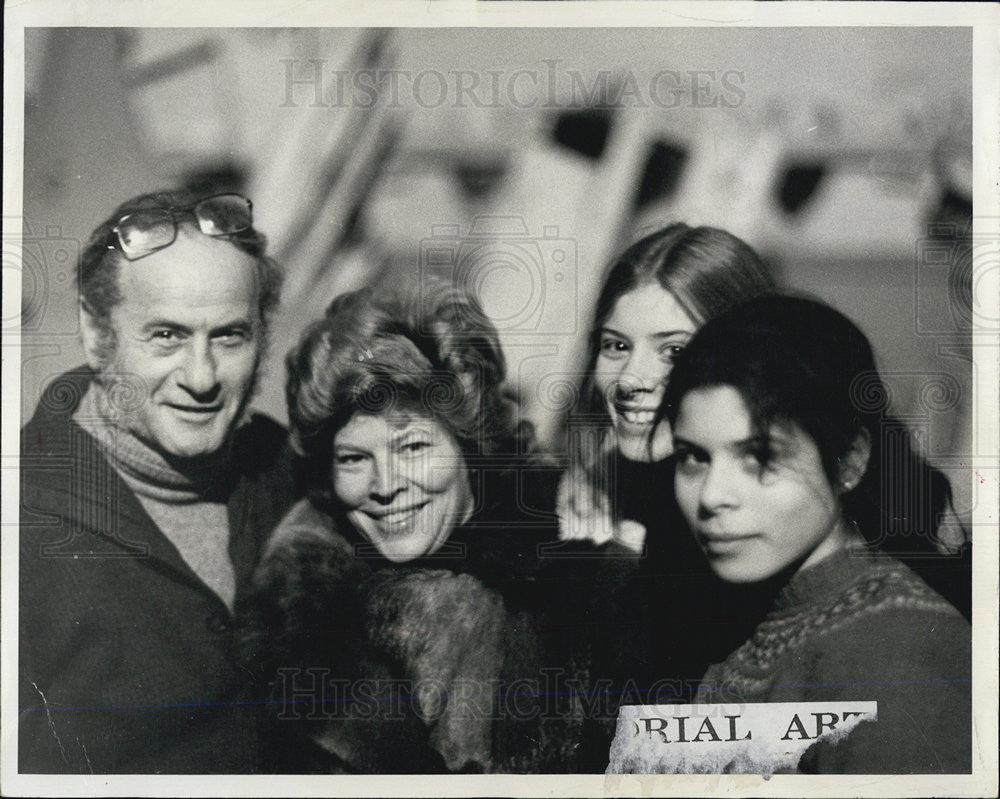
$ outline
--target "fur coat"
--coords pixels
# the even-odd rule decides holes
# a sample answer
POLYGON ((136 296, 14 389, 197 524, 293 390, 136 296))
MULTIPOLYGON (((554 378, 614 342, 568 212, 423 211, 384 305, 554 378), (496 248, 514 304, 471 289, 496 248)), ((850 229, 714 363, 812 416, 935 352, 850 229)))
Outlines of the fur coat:
POLYGON ((245 663, 266 686, 274 722, 274 770, 288 772, 394 773, 477 772, 512 773, 575 771, 582 717, 577 688, 587 677, 571 643, 578 626, 572 615, 579 593, 567 583, 560 562, 546 563, 544 545, 557 539, 554 521, 511 511, 525 504, 498 502, 457 530, 435 555, 402 564, 388 562, 357 536, 351 524, 302 500, 274 531, 254 580, 255 592, 241 612, 245 663))

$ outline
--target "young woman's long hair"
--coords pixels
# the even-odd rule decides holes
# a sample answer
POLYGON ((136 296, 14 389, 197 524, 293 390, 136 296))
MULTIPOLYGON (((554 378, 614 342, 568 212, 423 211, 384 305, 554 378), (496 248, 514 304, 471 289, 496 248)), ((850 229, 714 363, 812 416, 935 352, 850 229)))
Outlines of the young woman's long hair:
POLYGON ((697 325, 751 298, 771 293, 775 290, 774 280, 757 253, 739 238, 721 229, 674 223, 643 238, 632 245, 615 261, 607 275, 597 301, 589 335, 586 368, 576 403, 567 420, 567 446, 570 462, 565 485, 569 488, 569 511, 580 517, 617 522, 608 479, 610 458, 614 455, 615 444, 606 399, 597 388, 594 377, 602 329, 622 296, 647 285, 657 285, 670 293, 697 325))
POLYGON ((918 452, 909 429, 892 414, 888 405, 889 393, 876 367, 873 351, 865 335, 843 314, 820 302, 802 297, 772 296, 750 301, 705 324, 676 360, 661 407, 661 414, 674 425, 683 396, 698 388, 723 385, 735 388, 743 398, 755 428, 765 439, 773 423, 792 423, 810 436, 817 445, 827 478, 835 489, 840 487, 840 502, 845 519, 856 524, 868 542, 908 562, 935 588, 961 608, 965 602, 953 595, 961 586, 942 585, 945 575, 934 568, 931 559, 945 548, 937 533, 943 516, 950 506, 949 480, 918 452), (869 436, 871 449, 866 470, 854 488, 846 492, 840 484, 841 463, 859 434, 869 436))

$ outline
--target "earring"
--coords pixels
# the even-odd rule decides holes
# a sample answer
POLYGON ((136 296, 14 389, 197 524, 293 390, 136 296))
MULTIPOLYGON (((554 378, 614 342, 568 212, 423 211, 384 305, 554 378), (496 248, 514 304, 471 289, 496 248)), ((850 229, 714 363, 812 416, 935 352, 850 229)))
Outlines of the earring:
POLYGON ((850 480, 845 480, 842 482, 842 486, 845 491, 851 491, 854 487, 854 483, 850 480))

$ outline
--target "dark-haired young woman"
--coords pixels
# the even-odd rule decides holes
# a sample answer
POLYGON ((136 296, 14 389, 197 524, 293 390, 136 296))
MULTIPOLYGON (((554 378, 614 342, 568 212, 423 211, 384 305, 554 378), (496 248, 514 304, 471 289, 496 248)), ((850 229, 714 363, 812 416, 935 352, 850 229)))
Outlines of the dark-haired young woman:
POLYGON ((931 560, 938 549, 937 528, 948 501, 948 482, 915 451, 908 433, 876 398, 886 396, 867 340, 854 324, 830 307, 808 299, 773 297, 754 300, 706 324, 677 360, 662 407, 674 433, 676 499, 713 571, 727 583, 766 587, 775 598, 747 640, 707 670, 696 697, 702 703, 876 700, 878 721, 862 723, 842 741, 815 743, 799 761, 798 770, 807 773, 969 773, 971 767, 970 628, 963 615, 890 552, 923 553, 931 560))

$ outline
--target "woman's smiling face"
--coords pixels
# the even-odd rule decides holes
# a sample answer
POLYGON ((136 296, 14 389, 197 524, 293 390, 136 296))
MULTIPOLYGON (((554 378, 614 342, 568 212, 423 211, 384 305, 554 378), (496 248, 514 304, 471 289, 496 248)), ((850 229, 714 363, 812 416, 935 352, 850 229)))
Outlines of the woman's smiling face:
POLYGON ((601 328, 594 380, 611 418, 619 451, 625 458, 635 461, 660 461, 672 452, 670 429, 665 421, 654 427, 654 417, 663 395, 664 387, 675 357, 690 339, 697 326, 671 293, 656 283, 650 283, 632 290, 619 298, 601 328))
POLYGON ((467 520, 473 505, 464 459, 455 440, 448 430, 432 418, 416 414, 365 414, 358 412, 335 434, 332 473, 334 492, 347 511, 348 520, 390 561, 401 562, 432 554, 448 539, 455 527, 467 520))

